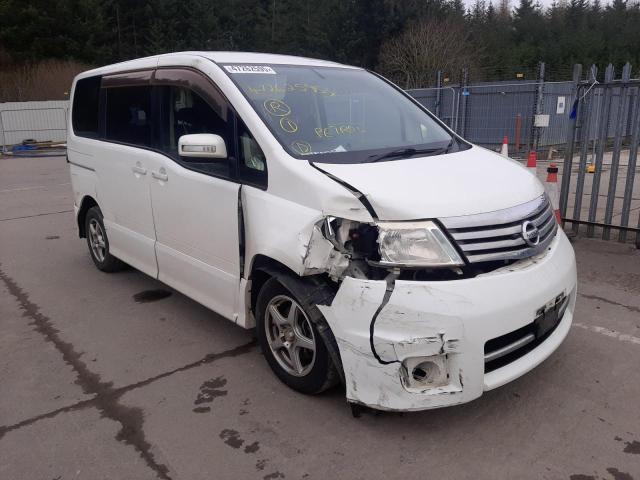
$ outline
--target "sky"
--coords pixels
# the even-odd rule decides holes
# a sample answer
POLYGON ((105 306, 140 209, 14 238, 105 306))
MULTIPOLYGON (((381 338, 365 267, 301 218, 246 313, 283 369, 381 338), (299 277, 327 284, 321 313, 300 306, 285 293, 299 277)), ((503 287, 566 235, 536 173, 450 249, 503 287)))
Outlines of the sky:
MULTIPOLYGON (((545 8, 549 6, 554 1, 552 0, 538 0, 541 5, 545 8)), ((472 6, 475 2, 475 0, 463 0, 464 4, 468 7, 472 6)), ((519 2, 519 0, 511 0, 511 3, 512 7, 516 7, 519 2)), ((497 6, 499 2, 498 0, 493 0, 494 7, 495 6, 497 6)), ((604 1, 600 3, 604 4, 608 2, 604 1)), ((489 1, 485 0, 488 5, 489 1)))

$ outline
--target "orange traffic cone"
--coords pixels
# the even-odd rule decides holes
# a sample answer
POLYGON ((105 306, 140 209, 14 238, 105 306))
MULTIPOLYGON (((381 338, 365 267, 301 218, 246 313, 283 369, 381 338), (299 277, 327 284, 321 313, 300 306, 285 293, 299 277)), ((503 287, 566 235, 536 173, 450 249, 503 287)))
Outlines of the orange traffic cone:
POLYGON ((557 179, 558 168, 556 164, 552 163, 547 169, 547 177, 545 185, 545 189, 550 199, 553 210, 558 224, 562 225, 562 220, 559 208, 559 195, 557 179))
POLYGON ((502 156, 507 157, 508 157, 508 140, 507 136, 504 136, 503 142, 500 153, 501 153, 502 156))
POLYGON ((526 166, 529 171, 535 176, 537 176, 537 153, 534 151, 530 151, 528 155, 527 164, 526 166))

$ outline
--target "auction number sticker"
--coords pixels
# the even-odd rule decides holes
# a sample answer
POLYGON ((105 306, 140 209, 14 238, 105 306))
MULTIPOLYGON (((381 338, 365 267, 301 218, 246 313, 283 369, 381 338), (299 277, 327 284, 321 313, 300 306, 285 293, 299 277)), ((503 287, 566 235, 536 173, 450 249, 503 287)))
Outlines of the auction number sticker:
POLYGON ((275 70, 269 66, 255 65, 227 65, 223 67, 230 73, 245 73, 268 74, 276 74, 275 70))

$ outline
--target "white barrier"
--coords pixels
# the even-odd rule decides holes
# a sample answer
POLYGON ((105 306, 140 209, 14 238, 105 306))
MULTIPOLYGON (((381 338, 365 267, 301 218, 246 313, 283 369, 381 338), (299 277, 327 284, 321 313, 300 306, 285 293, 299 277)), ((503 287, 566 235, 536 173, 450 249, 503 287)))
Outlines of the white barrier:
POLYGON ((69 101, 47 101, 13 102, 0 103, 0 145, 4 149, 10 145, 19 144, 26 139, 33 139, 37 141, 52 141, 57 142, 66 141, 67 121, 69 106, 69 101))

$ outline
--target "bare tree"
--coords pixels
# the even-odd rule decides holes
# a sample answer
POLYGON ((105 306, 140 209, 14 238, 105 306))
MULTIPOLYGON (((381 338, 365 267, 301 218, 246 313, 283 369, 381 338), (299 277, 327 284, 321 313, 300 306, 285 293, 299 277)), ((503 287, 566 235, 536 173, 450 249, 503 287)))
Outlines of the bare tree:
POLYGON ((73 61, 61 60, 45 60, 34 64, 21 64, 5 66, 0 71, 0 102, 42 100, 62 100, 69 99, 69 95, 71 84, 75 75, 90 68, 90 66, 73 61))
POLYGON ((498 12, 499 14, 502 18, 509 18, 511 15, 511 1, 509 0, 499 0, 498 12))
POLYGON ((464 67, 473 66, 478 55, 477 45, 471 45, 468 34, 465 30, 463 24, 431 20, 426 22, 413 22, 398 36, 389 40, 382 45, 379 60, 379 68, 381 72, 405 88, 421 88, 434 84, 437 70, 442 70, 449 73, 456 74, 464 67))

